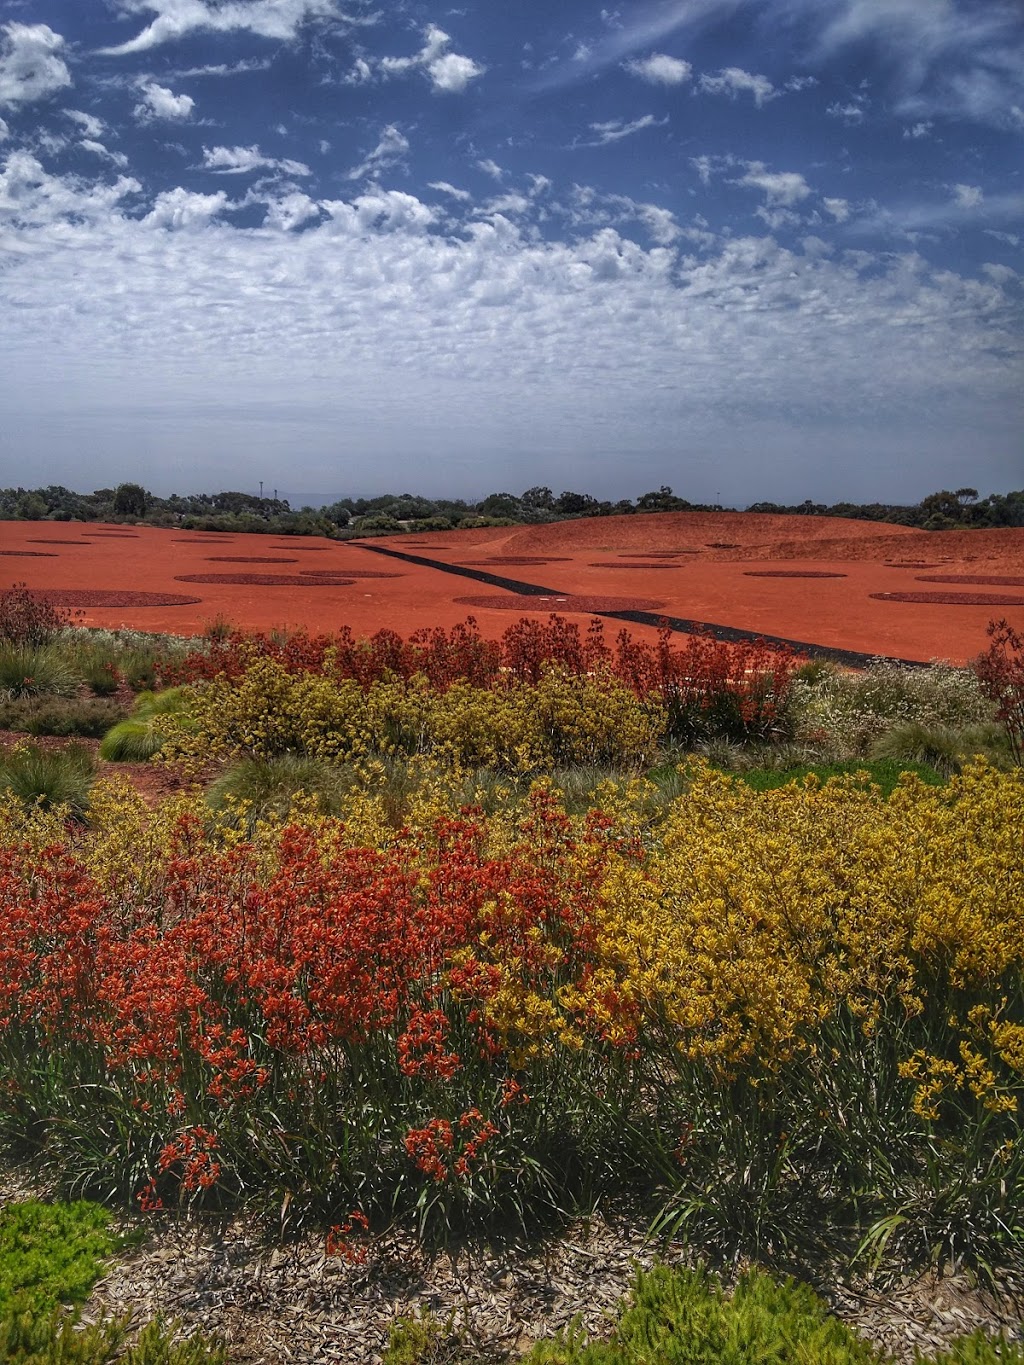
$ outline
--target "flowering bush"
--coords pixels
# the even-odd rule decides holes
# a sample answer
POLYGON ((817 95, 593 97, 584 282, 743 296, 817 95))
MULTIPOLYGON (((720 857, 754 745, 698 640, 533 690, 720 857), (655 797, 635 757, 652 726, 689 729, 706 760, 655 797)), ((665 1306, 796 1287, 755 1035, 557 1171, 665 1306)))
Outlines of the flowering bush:
POLYGON ((342 1229, 354 1208, 374 1219, 408 1212, 427 1236, 466 1223, 533 1219, 608 1189, 661 1190, 666 1226, 691 1225, 705 1238, 766 1253, 831 1228, 915 1240, 916 1250, 1007 1260, 1020 1253, 1013 1212, 1023 1192, 1019 1106, 1024 1078, 1024 871, 1019 854, 1024 774, 973 767, 941 789, 906 779, 887 800, 855 777, 758 793, 697 764, 664 815, 652 814, 643 781, 607 789, 603 808, 572 817, 544 780, 517 814, 454 804, 452 772, 423 764, 401 828, 372 788, 351 788, 333 817, 297 802, 289 819, 256 820, 248 836, 189 794, 150 809, 125 786, 97 783, 88 827, 71 834, 60 813, 0 802, 0 1129, 8 1142, 41 1147, 70 1182, 152 1208, 178 1200, 228 1203, 255 1193, 342 1229))

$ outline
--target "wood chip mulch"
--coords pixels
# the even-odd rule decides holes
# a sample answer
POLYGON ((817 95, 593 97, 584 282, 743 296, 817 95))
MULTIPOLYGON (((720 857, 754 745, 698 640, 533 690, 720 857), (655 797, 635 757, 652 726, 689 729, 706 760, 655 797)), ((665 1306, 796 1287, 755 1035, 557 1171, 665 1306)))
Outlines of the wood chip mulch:
POLYGON ((575 595, 553 595, 549 596, 521 594, 510 594, 505 596, 487 595, 454 598, 455 604, 506 611, 574 613, 590 614, 604 612, 635 611, 657 611, 664 607, 664 602, 648 599, 623 597, 575 595))
MULTIPOLYGON (((498 1248, 475 1246, 430 1258, 407 1233, 389 1233, 372 1241, 363 1265, 327 1256, 321 1239, 268 1247, 248 1221, 239 1218, 223 1225, 170 1221, 154 1230, 143 1247, 119 1261, 97 1287, 85 1310, 87 1319, 128 1311, 138 1327, 158 1312, 228 1340, 232 1365, 272 1365, 292 1361, 313 1365, 379 1365, 392 1321, 427 1310, 444 1323, 450 1318, 487 1361, 514 1360, 538 1340, 578 1319, 590 1334, 606 1334, 639 1266, 647 1269, 657 1260, 680 1264, 687 1258, 680 1247, 649 1242, 642 1229, 627 1219, 597 1217, 575 1223, 541 1246, 498 1248)), ((862 1335, 908 1365, 917 1350, 929 1355, 976 1327, 1020 1335, 1020 1314, 1009 1295, 998 1300, 975 1289, 965 1278, 928 1275, 884 1291, 864 1284, 836 1285, 823 1291, 835 1312, 862 1335)))
POLYGON ((1024 597, 1005 594, 937 592, 882 592, 868 594, 871 598, 882 601, 969 606, 1024 606, 1024 597))

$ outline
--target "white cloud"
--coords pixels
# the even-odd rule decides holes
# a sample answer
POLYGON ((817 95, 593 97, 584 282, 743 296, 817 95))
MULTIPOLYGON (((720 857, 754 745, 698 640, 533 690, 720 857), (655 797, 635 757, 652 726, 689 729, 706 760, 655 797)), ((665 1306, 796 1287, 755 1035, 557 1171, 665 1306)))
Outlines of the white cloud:
POLYGON ((850 209, 849 202, 843 198, 833 198, 827 197, 822 200, 825 209, 837 223, 846 222, 850 216, 850 209))
POLYGON ((103 221, 105 227, 119 219, 125 201, 142 190, 139 181, 129 177, 119 177, 113 185, 87 182, 75 176, 52 177, 35 157, 26 151, 11 152, 0 174, 0 217, 23 229, 38 227, 48 228, 57 222, 67 219, 87 224, 103 221))
POLYGON ((654 53, 645 58, 631 60, 625 63, 625 70, 651 84, 670 86, 677 86, 689 80, 693 71, 690 62, 662 53, 654 53))
POLYGON ((716 95, 723 94, 733 98, 742 93, 751 94, 757 107, 761 107, 768 101, 777 97, 779 93, 768 79, 764 75, 750 73, 738 67, 727 67, 714 76, 705 74, 700 77, 699 86, 703 92, 716 95))
POLYGON ((659 120, 651 114, 647 114, 630 122, 619 120, 612 120, 590 124, 590 128, 596 135, 596 139, 582 145, 591 146, 602 146, 619 141, 651 127, 662 126, 668 122, 667 118, 659 120))
POLYGON ((746 162, 747 171, 736 183, 743 186, 759 189, 763 192, 769 205, 789 207, 806 199, 811 194, 811 189, 802 174, 794 172, 769 172, 762 161, 746 162))
POLYGON ((778 0, 782 10, 810 25, 817 60, 828 61, 847 50, 872 45, 889 68, 893 103, 899 114, 926 121, 928 117, 965 118, 999 126, 1013 126, 1012 107, 1024 90, 1024 46, 1019 5, 1012 3, 975 3, 969 0, 812 0, 778 0))
POLYGON ((959 183, 952 187, 954 200, 958 207, 968 209, 974 208, 981 204, 984 198, 984 194, 981 187, 959 183))
POLYGON ((224 174, 241 174, 261 170, 270 170, 293 176, 305 176, 311 174, 310 168, 303 163, 288 159, 276 159, 265 156, 256 145, 246 147, 240 146, 231 147, 219 146, 212 148, 203 147, 202 169, 224 174))
POLYGON ((187 94, 176 95, 171 89, 144 78, 140 85, 142 100, 133 111, 137 120, 144 122, 158 119, 179 122, 189 120, 195 107, 195 100, 187 94))
POLYGON ((485 68, 469 57, 449 52, 429 64, 428 71, 435 90, 450 93, 460 93, 465 90, 470 81, 484 74, 485 68))
POLYGON ((177 231, 188 230, 198 230, 204 228, 228 207, 228 198, 224 190, 208 195, 189 192, 180 187, 157 195, 152 211, 141 220, 144 226, 155 228, 165 228, 177 231))
POLYGON ((78 146, 102 159, 106 160, 123 169, 128 165, 128 157, 122 153, 110 151, 105 145, 94 139, 83 138, 79 141, 78 146))
POLYGON ((784 87, 787 92, 799 93, 806 89, 812 88, 818 85, 819 81, 816 77, 809 75, 793 76, 787 80, 784 87))
MULTIPOLYGON (((435 91, 447 93, 462 93, 470 82, 485 73, 486 68, 469 57, 448 51, 451 40, 449 34, 431 23, 425 31, 424 45, 418 53, 409 57, 384 57, 378 61, 378 70, 385 76, 395 76, 419 69, 428 76, 435 91)), ((361 59, 356 65, 359 81, 372 77, 372 68, 365 59, 361 59)))
POLYGON ((128 55, 148 50, 195 32, 248 32, 256 36, 282 41, 293 41, 302 25, 312 20, 344 18, 334 0, 227 0, 224 4, 217 0, 117 0, 118 7, 124 15, 151 14, 156 16, 139 34, 124 43, 100 50, 106 55, 128 55))
POLYGON ((45 24, 30 25, 12 22, 0 29, 0 105, 13 106, 38 100, 72 84, 68 67, 60 54, 65 48, 65 39, 45 24))
POLYGON ((245 59, 232 64, 221 63, 204 65, 178 69, 168 73, 179 79, 203 77, 225 77, 267 70, 271 64, 270 59, 245 59))
POLYGON ((919 121, 909 126, 904 128, 902 135, 904 139, 917 140, 928 136, 933 126, 932 121, 924 120, 926 121, 919 121))
POLYGON ((374 175, 403 159, 410 148, 408 140, 395 125, 387 125, 382 130, 377 144, 361 163, 348 172, 347 178, 352 180, 374 175))
POLYGON ((36 160, 16 152, 0 175, 8 266, 0 276, 0 366, 6 434, 46 480, 61 481, 60 451, 67 451, 67 469, 91 468, 96 482, 109 479, 107 459, 129 457, 143 422, 152 452, 174 456, 174 481, 200 487, 259 461, 287 461, 287 451, 302 449, 308 489, 335 486, 339 429, 352 460, 412 482, 419 471, 441 468, 457 490, 506 460, 528 485, 554 469, 569 482, 581 446, 594 452, 587 487, 635 489, 667 459, 683 460, 702 498, 721 486, 732 497, 768 496, 780 470, 819 470, 823 445, 844 471, 872 451, 871 477, 901 454, 925 489, 968 444, 984 487, 1013 487, 1021 406, 1018 284, 1001 276, 973 280, 930 267, 917 253, 787 250, 767 235, 721 238, 698 257, 606 224, 588 233, 520 230, 503 220, 457 222, 458 202, 435 211, 412 195, 377 189, 325 205, 296 232, 282 230, 286 217, 262 227, 236 225, 227 196, 175 190, 143 205, 131 180, 110 188, 47 175, 36 160))
POLYGON ((101 119, 85 112, 72 109, 64 109, 64 114, 78 125, 82 130, 85 136, 93 139, 100 138, 104 133, 105 125, 101 119))
POLYGON ((710 183, 713 166, 712 158, 706 155, 702 155, 690 159, 691 164, 697 172, 697 173, 703 185, 708 186, 710 183))
POLYGON ((477 159, 476 166, 489 176, 498 181, 502 179, 505 171, 493 160, 489 158, 477 159))
POLYGON ((6 122, 3 118, 0 118, 0 141, 6 140, 10 135, 8 126, 6 122))
POLYGON ((852 101, 842 104, 837 101, 827 106, 825 111, 828 116, 841 120, 848 125, 855 125, 861 123, 866 115, 862 104, 852 101))
POLYGON ((445 181, 433 181, 428 183, 428 187, 437 190, 450 196, 460 202, 469 202, 473 199, 469 192, 458 188, 445 181))
POLYGON ((270 201, 264 221, 264 226, 277 229, 284 232, 289 232, 320 215, 320 210, 316 202, 304 193, 296 191, 270 201))

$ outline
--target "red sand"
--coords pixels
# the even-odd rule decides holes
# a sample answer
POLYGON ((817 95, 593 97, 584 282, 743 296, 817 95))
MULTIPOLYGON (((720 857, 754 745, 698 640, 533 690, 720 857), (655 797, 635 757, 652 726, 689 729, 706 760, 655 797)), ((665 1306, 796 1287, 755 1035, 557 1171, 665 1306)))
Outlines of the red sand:
MULTIPOLYGON (((491 528, 387 538, 369 543, 451 563, 472 558, 557 559, 560 563, 505 574, 559 589, 549 602, 533 597, 511 609, 543 621, 552 610, 569 615, 569 604, 554 598, 657 598, 666 614, 869 653, 926 660, 935 656, 963 662, 987 647, 986 626, 993 616, 1004 616, 1024 632, 1024 610, 1006 605, 916 605, 871 597, 907 587, 906 568, 933 567, 944 574, 1015 577, 1024 573, 1024 530, 927 532, 879 523, 816 517, 718 513, 670 513, 589 519, 540 526, 491 528), (685 554, 685 573, 644 575, 629 559, 685 554), (846 578, 813 579, 746 576, 785 570, 845 574, 846 578), (693 551, 693 546, 713 544, 739 547, 693 551)), ((203 574, 213 545, 253 558, 303 551, 320 553, 319 576, 357 580, 346 587, 325 583, 303 570, 298 584, 271 589, 259 584, 204 583, 189 605, 138 608, 94 607, 83 612, 82 624, 195 633, 217 618, 260 629, 301 627, 332 630, 348 624, 358 636, 386 626, 404 634, 433 624, 451 628, 472 611, 484 636, 498 637, 509 625, 509 608, 471 607, 458 600, 477 587, 470 580, 404 561, 389 560, 358 544, 326 541, 276 543, 254 535, 189 535, 139 526, 128 537, 98 537, 92 524, 61 523, 61 531, 76 551, 72 557, 0 560, 0 589, 21 580, 38 589, 107 590, 121 582, 136 590, 170 594, 177 576, 203 574), (359 579, 356 574, 398 572, 398 579, 359 579)), ((19 552, 45 540, 54 523, 0 522, 0 547, 19 552)), ((654 629, 630 626, 635 635, 653 639, 654 629)), ((609 621, 605 632, 613 639, 620 626, 609 621)), ((573 617, 583 628, 588 617, 578 611, 573 617)), ((504 596, 481 584, 478 592, 504 596)))
POLYGON ((262 556, 236 556, 220 555, 207 557, 207 562, 238 563, 258 563, 281 564, 298 563, 294 558, 286 557, 262 556))

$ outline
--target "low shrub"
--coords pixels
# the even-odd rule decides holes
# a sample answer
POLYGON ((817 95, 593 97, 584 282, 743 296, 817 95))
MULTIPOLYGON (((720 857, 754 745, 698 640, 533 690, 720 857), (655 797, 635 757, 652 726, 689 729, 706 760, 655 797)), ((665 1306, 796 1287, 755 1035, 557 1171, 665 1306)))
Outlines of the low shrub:
MULTIPOLYGON (((726 1294, 719 1281, 702 1269, 672 1269, 656 1265, 651 1271, 638 1273, 632 1294, 607 1339, 591 1339, 576 1325, 551 1340, 538 1343, 524 1358, 522 1365, 704 1365, 877 1365, 886 1365, 889 1357, 841 1323, 810 1288, 791 1279, 776 1281, 756 1269, 742 1274, 731 1294, 726 1294)), ((1022 1365, 1024 1350, 1018 1345, 978 1333, 960 1340, 931 1359, 935 1365, 1022 1365)))
POLYGON ((102 697, 57 699, 44 697, 21 697, 0 703, 0 729, 18 731, 35 736, 44 735, 67 737, 100 738, 124 717, 126 709, 111 699, 102 697))
POLYGON ((1024 764, 1024 633, 1018 632, 1005 620, 991 622, 987 630, 991 643, 988 649, 974 661, 972 668, 985 695, 995 705, 997 718, 1003 727, 1007 743, 1014 762, 1019 766, 1024 764))
POLYGON ((124 1242, 111 1233, 109 1215, 99 1205, 84 1201, 50 1204, 33 1200, 5 1205, 0 1211, 0 1359, 7 1365, 127 1365, 225 1365, 224 1350, 197 1337, 179 1342, 174 1329, 157 1319, 145 1326, 134 1342, 127 1345, 127 1322, 115 1319, 80 1328, 76 1312, 101 1274, 105 1260, 124 1242))
POLYGON ((356 779, 351 769, 319 759, 298 755, 282 755, 275 758, 244 760, 221 775, 207 790, 207 801, 224 822, 237 825, 251 831, 258 821, 270 819, 285 821, 300 795, 309 798, 320 813, 332 815, 339 814, 343 797, 352 787, 356 779))
POLYGON ((56 607, 31 593, 23 582, 0 592, 0 642, 33 648, 48 643, 70 624, 71 614, 64 609, 56 607))
POLYGON ((71 745, 59 750, 45 750, 33 745, 19 744, 10 749, 0 757, 0 792, 9 792, 24 805, 65 809, 72 818, 83 820, 88 809, 91 788, 95 777, 95 764, 90 752, 81 745, 71 745))

